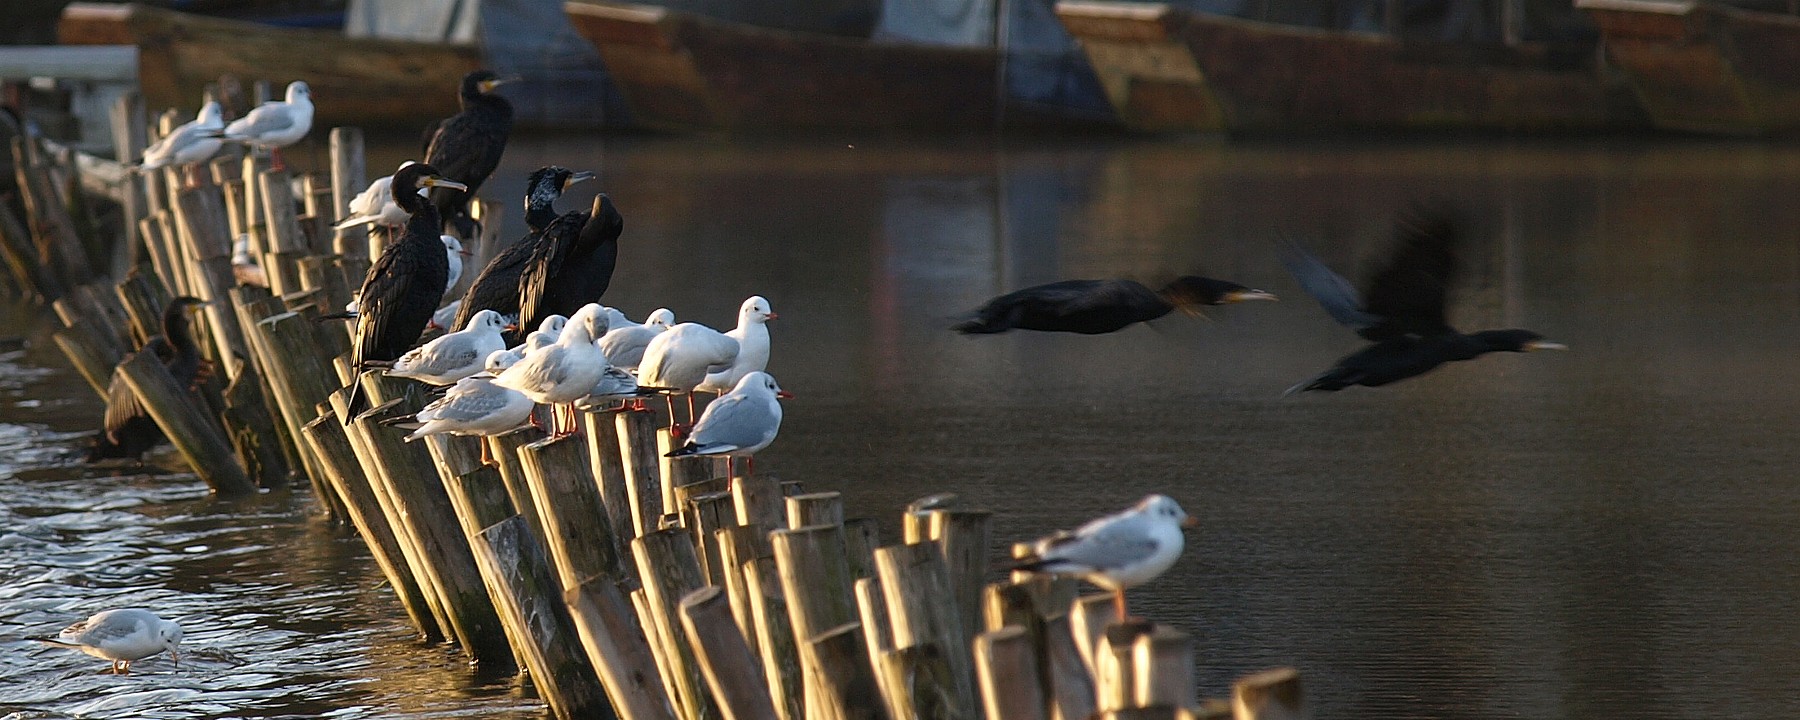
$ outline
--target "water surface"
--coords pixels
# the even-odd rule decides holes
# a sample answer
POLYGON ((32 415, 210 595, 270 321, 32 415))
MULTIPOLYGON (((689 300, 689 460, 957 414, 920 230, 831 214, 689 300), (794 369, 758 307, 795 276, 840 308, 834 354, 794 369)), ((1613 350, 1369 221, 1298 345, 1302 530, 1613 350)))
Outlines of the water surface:
MULTIPOLYGON (((1299 666, 1318 717, 1762 717, 1800 706, 1792 600, 1800 586, 1795 443, 1800 302, 1800 149, 1748 144, 1537 141, 1245 144, 904 143, 568 138, 516 140, 486 195, 507 199, 506 237, 518 237, 523 174, 545 162, 601 171, 602 182, 562 204, 582 209, 595 189, 609 192, 627 221, 610 302, 636 317, 666 305, 681 319, 728 326, 745 295, 764 294, 778 313, 770 371, 797 396, 759 468, 845 495, 851 512, 890 522, 906 500, 946 490, 998 511, 996 540, 1025 539, 1164 491, 1203 520, 1179 565, 1132 596, 1138 613, 1182 626, 1199 638, 1201 691, 1222 696, 1235 676, 1274 665, 1299 666), (1359 346, 1286 278, 1272 249, 1278 236, 1295 237, 1353 276, 1382 249, 1395 211, 1431 196, 1460 204, 1473 221, 1452 319, 1463 328, 1529 327, 1573 347, 1570 353, 1490 356, 1387 388, 1281 398, 1281 391, 1359 346), (954 336, 946 325, 988 296, 1026 285, 1073 277, 1163 278, 1196 270, 1276 292, 1285 300, 1215 310, 1210 321, 1173 317, 1109 336, 954 336)), ((0 710, 170 717, 540 715, 508 680, 474 677, 448 648, 418 645, 356 540, 318 520, 307 498, 276 495, 233 504, 210 500, 192 476, 81 469, 78 432, 97 424, 100 406, 26 313, 12 312, 0 333, 31 334, 35 349, 0 362, 0 710), (177 670, 150 660, 130 679, 93 674, 105 664, 20 640, 125 601, 181 619, 200 654, 177 670)), ((405 145, 379 150, 371 168, 398 162, 405 145)))

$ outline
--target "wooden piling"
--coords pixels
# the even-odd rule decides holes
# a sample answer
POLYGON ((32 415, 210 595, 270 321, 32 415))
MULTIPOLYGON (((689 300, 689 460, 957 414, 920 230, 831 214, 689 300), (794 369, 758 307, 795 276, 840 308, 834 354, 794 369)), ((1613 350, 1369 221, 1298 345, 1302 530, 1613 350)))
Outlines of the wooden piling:
POLYGON ((525 478, 539 514, 544 544, 553 560, 557 578, 563 588, 577 587, 589 578, 600 576, 618 579, 624 577, 613 534, 598 487, 590 474, 585 441, 577 436, 572 435, 559 438, 539 440, 518 450, 525 478))
POLYGON ((43 301, 54 301, 65 293, 65 284, 49 263, 43 262, 33 243, 33 239, 24 221, 13 212, 9 204, 0 203, 0 260, 4 260, 16 284, 31 289, 43 301))
POLYGON ((1198 699, 1195 672, 1195 647, 1192 637, 1176 628, 1156 624, 1149 633, 1138 637, 1133 648, 1133 661, 1136 668, 1133 701, 1139 707, 1158 706, 1193 707, 1198 699))
POLYGON ((953 700, 955 712, 972 717, 975 711, 971 661, 948 572, 936 545, 928 542, 878 548, 874 554, 877 576, 880 580, 894 634, 893 643, 896 650, 929 644, 938 647, 948 663, 950 684, 936 691, 953 700))
POLYGON ((606 688, 620 720, 675 720, 676 715, 668 700, 662 678, 650 645, 640 628, 630 605, 615 579, 595 578, 578 587, 566 590, 565 598, 583 646, 606 688))
POLYGON ((526 520, 534 535, 541 538, 546 537, 541 515, 530 487, 525 477, 519 449, 546 438, 545 432, 529 425, 497 435, 482 437, 488 448, 488 453, 498 470, 507 494, 517 510, 526 520))
POLYGON ((913 718, 943 718, 947 720, 979 720, 979 715, 955 695, 953 688, 958 684, 946 653, 935 642, 889 650, 880 654, 877 665, 890 716, 913 718))
POLYGON ((809 657, 817 672, 814 683, 808 686, 809 693, 817 690, 819 697, 813 707, 825 709, 832 717, 842 720, 881 720, 885 717, 878 703, 873 701, 879 694, 874 672, 870 666, 860 623, 848 622, 813 636, 805 643, 803 657, 809 657))
POLYGON ((937 545, 944 560, 962 627, 962 638, 973 638, 982 628, 982 590, 986 583, 991 535, 992 511, 966 508, 928 509, 928 535, 937 545))
POLYGON ((873 551, 881 546, 878 521, 872 518, 851 518, 844 521, 843 525, 845 530, 847 559, 853 577, 860 579, 873 577, 875 573, 873 555, 873 551))
POLYGON ((724 720, 776 720, 777 716, 757 664, 737 626, 724 591, 715 586, 695 590, 682 599, 679 610, 686 635, 724 720))
POLYGON ((1045 618, 1043 634, 1043 651, 1044 675, 1048 690, 1047 705, 1050 720, 1078 720, 1089 717, 1095 711, 1096 703, 1093 679, 1077 646, 1068 613, 1062 612, 1045 618))
POLYGON ((473 546, 474 556, 488 577, 498 581, 494 595, 512 600, 499 604, 509 628, 521 642, 532 681, 559 720, 575 720, 603 715, 610 709, 605 692, 592 665, 576 641, 577 633, 544 555, 522 519, 514 515, 481 531, 473 546))
POLYGON ((1298 671, 1293 668, 1284 667, 1262 671, 1241 678, 1234 683, 1232 697, 1233 716, 1235 720, 1308 720, 1311 716, 1310 709, 1305 703, 1298 671))
POLYGON ((116 295, 128 318, 131 337, 134 347, 141 347, 150 337, 161 335, 161 312, 170 299, 159 283, 134 269, 124 280, 114 286, 116 295))
POLYGON ((1140 637, 1151 633, 1151 625, 1145 621, 1128 621, 1112 623, 1105 627, 1093 650, 1094 675, 1097 709, 1102 711, 1121 710, 1138 706, 1135 699, 1139 668, 1135 661, 1135 647, 1140 637))
POLYGON ((79 321, 53 333, 53 339, 79 374, 102 399, 106 398, 113 371, 123 357, 113 340, 105 336, 95 323, 79 321))
POLYGON ((657 451, 657 438, 654 412, 627 411, 618 413, 616 419, 621 455, 624 459, 624 468, 632 511, 634 537, 639 537, 657 530, 664 503, 661 488, 661 468, 657 451))
POLYGON ((1045 720, 1045 695, 1041 680, 1037 646, 1030 632, 1025 627, 1009 626, 981 633, 976 637, 973 648, 974 660, 984 713, 989 720, 1045 720))
POLYGON ((259 375, 246 358, 239 357, 230 359, 236 366, 229 373, 233 378, 223 394, 225 409, 220 415, 229 440, 249 476, 255 479, 258 486, 265 489, 285 489, 292 472, 282 445, 284 436, 277 431, 278 413, 265 401, 263 385, 259 375))
POLYGON ((648 642, 664 688, 664 694, 677 718, 687 718, 689 712, 683 702, 684 698, 678 684, 677 669, 671 664, 674 645, 669 633, 660 624, 644 589, 640 587, 628 595, 641 629, 648 642))
POLYGON ((676 494, 676 488, 707 481, 712 478, 711 459, 703 456, 668 457, 669 453, 680 447, 685 441, 673 439, 670 428, 658 428, 656 432, 656 451, 661 477, 660 489, 664 513, 682 513, 682 505, 676 494))
POLYGON ((679 599, 707 584, 701 570, 691 534, 684 529, 677 528, 655 532, 633 539, 632 549, 654 621, 671 646, 664 648, 664 654, 678 693, 683 715, 688 720, 700 720, 718 717, 717 709, 707 689, 692 647, 680 622, 678 611, 679 599))
POLYGON ((195 472, 215 493, 224 496, 248 495, 255 492, 255 486, 238 462, 230 447, 210 420, 205 416, 187 388, 182 387, 153 353, 138 352, 120 363, 119 370, 143 406, 195 472))
POLYGON ((727 582, 726 577, 729 572, 725 566, 722 548, 716 534, 720 530, 736 526, 732 498, 729 492, 714 492, 690 497, 687 501, 700 555, 709 584, 725 587, 727 582))
POLYGON ((750 526, 755 529, 750 542, 735 544, 756 633, 756 643, 773 703, 782 720, 806 720, 804 678, 799 657, 798 644, 772 544, 759 526, 750 526))
MULTIPOLYGON (((333 223, 348 218, 350 201, 368 186, 365 163, 363 131, 355 127, 337 127, 330 131, 329 138, 332 202, 334 212, 333 223)), ((368 256, 367 231, 362 228, 352 228, 335 232, 332 252, 342 255, 368 256)))
POLYGON ((786 511, 779 481, 772 476, 750 475, 739 474, 731 477, 731 488, 738 525, 754 525, 766 528, 789 527, 786 523, 786 511))
MULTIPOLYGON (((844 536, 841 526, 827 525, 773 531, 769 535, 774 552, 799 656, 809 716, 820 706, 824 668, 819 665, 824 660, 811 652, 812 640, 857 619, 852 592, 852 577, 847 563, 844 536)), ((866 654, 861 660, 872 678, 873 670, 866 666, 866 654)))
MULTIPOLYGON (((629 541, 636 533, 624 460, 621 451, 619 425, 614 419, 615 411, 587 407, 580 412, 585 438, 587 442, 591 474, 599 492, 612 533, 616 554, 623 559, 629 548, 629 541)), ((621 571, 635 579, 636 575, 635 563, 621 562, 621 571)))
POLYGON ((791 529, 816 525, 842 525, 844 520, 841 493, 833 492, 811 493, 785 497, 786 509, 787 527, 791 529))

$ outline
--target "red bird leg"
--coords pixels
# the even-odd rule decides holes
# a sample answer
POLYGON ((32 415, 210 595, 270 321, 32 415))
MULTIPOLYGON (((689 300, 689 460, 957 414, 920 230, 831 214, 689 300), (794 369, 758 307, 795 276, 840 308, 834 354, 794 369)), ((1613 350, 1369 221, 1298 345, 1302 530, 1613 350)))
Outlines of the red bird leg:
POLYGON ((1122 588, 1115 590, 1115 605, 1117 620, 1121 622, 1126 622, 1129 618, 1126 601, 1125 592, 1122 588))
POLYGON ((695 415, 694 394, 690 391, 687 395, 688 423, 691 427, 695 422, 695 415))

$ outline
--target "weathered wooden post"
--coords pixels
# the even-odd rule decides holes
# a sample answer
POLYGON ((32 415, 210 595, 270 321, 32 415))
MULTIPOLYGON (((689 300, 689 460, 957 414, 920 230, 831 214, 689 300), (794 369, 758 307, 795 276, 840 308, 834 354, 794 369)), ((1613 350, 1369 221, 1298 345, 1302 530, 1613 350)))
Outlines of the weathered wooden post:
POLYGON ((679 610, 684 629, 710 689, 725 720, 776 720, 777 716, 756 662, 737 627, 724 592, 715 585, 693 591, 682 599, 679 610))
POLYGON ((1095 593, 1080 596, 1071 607, 1069 615, 1074 640, 1091 675, 1098 676, 1096 649, 1106 627, 1118 619, 1114 598, 1110 593, 1095 593))
POLYGON ((499 472, 507 493, 520 515, 524 517, 536 537, 545 538, 546 534, 536 502, 525 476, 519 449, 545 438, 544 432, 528 425, 497 435, 484 437, 483 441, 488 444, 488 452, 499 472))
POLYGON ((814 636, 807 641, 805 655, 812 657, 818 673, 808 692, 818 691, 818 707, 824 708, 839 720, 882 720, 885 716, 874 699, 880 695, 873 670, 867 665, 868 654, 859 622, 849 622, 814 636))
POLYGON ((833 491, 789 496, 785 498, 787 525, 789 529, 816 525, 842 525, 844 521, 843 507, 840 493, 833 491))
POLYGON ((776 528, 787 527, 784 501, 779 481, 772 476, 738 475, 731 478, 731 486, 738 525, 754 525, 765 528, 776 528))
POLYGON ((118 368, 142 404, 200 478, 217 494, 225 496, 247 495, 255 492, 255 487, 212 422, 202 413, 187 389, 182 387, 154 354, 139 352, 122 362, 118 368))
POLYGON ((265 242, 262 263, 271 291, 280 296, 302 289, 298 264, 298 259, 310 253, 307 238, 296 216, 295 201, 289 182, 289 175, 284 171, 265 171, 258 174, 256 191, 262 195, 261 205, 265 242))
POLYGON ((971 661, 947 570, 935 543, 918 543, 883 547, 874 552, 877 573, 894 633, 893 644, 896 649, 934 645, 946 664, 943 671, 932 670, 915 674, 915 682, 929 678, 945 678, 950 684, 936 689, 936 693, 953 701, 956 712, 963 716, 975 716, 971 661))
MULTIPOLYGON (((798 650, 809 717, 819 708, 830 707, 825 698, 823 658, 813 652, 813 642, 825 634, 857 620, 852 591, 852 577, 848 566, 842 527, 831 525, 779 530, 769 533, 798 650)), ((864 664, 861 669, 873 688, 873 669, 864 664)))
POLYGON ((1139 707, 1162 706, 1191 707, 1197 702, 1198 694, 1194 673, 1195 649, 1193 639, 1186 633, 1170 626, 1154 625, 1150 632, 1137 638, 1133 651, 1135 687, 1133 693, 1134 704, 1139 707))
POLYGON ((1139 638, 1150 633, 1151 627, 1148 622, 1128 620, 1107 625, 1093 650, 1094 674, 1098 709, 1104 711, 1128 709, 1136 706, 1135 693, 1138 681, 1135 648, 1139 638))
POLYGON ((1285 667, 1258 672, 1241 678, 1234 683, 1232 701, 1233 716, 1235 720, 1308 720, 1311 716, 1310 709, 1305 704, 1298 670, 1285 667))
POLYGON ((737 527, 730 492, 713 492, 705 494, 689 496, 686 501, 689 507, 691 523, 709 584, 725 587, 728 572, 723 559, 723 551, 715 532, 726 528, 737 527))
POLYGON ((630 605, 615 579, 596 578, 565 592, 565 600, 570 609, 583 646, 605 685, 621 720, 673 720, 676 716, 667 696, 659 668, 630 605))
MULTIPOLYGON (((329 139, 333 217, 334 223, 349 217, 349 202, 368 186, 365 162, 363 131, 355 127, 337 127, 330 130, 329 139)), ((335 232, 332 251, 337 255, 368 256, 367 232, 362 228, 351 228, 335 232)))
POLYGON ((633 516, 633 534, 640 537, 658 529, 658 520, 663 511, 662 481, 656 437, 655 414, 651 412, 628 411, 617 413, 616 420, 621 454, 624 459, 624 468, 633 516))
POLYGON ((179 193, 175 212, 191 271, 190 276, 195 282, 191 294, 209 303, 205 308, 208 329, 217 347, 215 358, 228 358, 235 354, 247 354, 245 342, 228 302, 226 292, 236 284, 230 262, 232 240, 228 235, 228 226, 222 193, 215 184, 185 189, 179 193))
POLYGON ((734 538, 730 547, 738 565, 749 605, 749 612, 767 684, 777 712, 783 720, 805 720, 805 693, 796 635, 792 627, 784 589, 771 543, 759 526, 748 526, 748 532, 722 531, 734 538))
POLYGON ((1008 626, 982 633, 975 638, 974 658, 984 711, 988 720, 1045 720, 1045 694, 1041 683, 1037 646, 1027 629, 1019 626, 1008 626))
POLYGON ((161 334, 161 312, 170 299, 162 288, 159 280, 152 282, 153 275, 148 277, 133 268, 124 280, 115 285, 116 295, 128 318, 134 346, 140 347, 151 337, 161 334))
POLYGON ((544 544, 552 557, 560 587, 573 588, 596 576, 623 578, 621 563, 598 486, 588 472, 587 446, 582 438, 572 435, 559 438, 539 440, 521 448, 518 453, 540 520, 544 544))
POLYGON ((650 533, 632 540, 632 549, 644 587, 647 603, 660 633, 668 640, 663 653, 679 696, 679 706, 688 720, 700 720, 718 717, 717 709, 702 678, 697 659, 679 619, 677 606, 680 598, 706 585, 690 533, 684 529, 675 528, 650 533))
POLYGON ((286 489, 291 472, 283 446, 284 438, 277 430, 278 412, 265 401, 263 383, 247 358, 231 358, 237 366, 229 373, 233 378, 222 395, 225 405, 220 417, 233 447, 249 475, 255 479, 260 487, 267 489, 286 489))
POLYGON ((517 637, 534 684, 560 720, 574 720, 605 715, 610 707, 595 670, 576 642, 576 631, 544 556, 522 519, 515 515, 483 529, 473 544, 474 556, 486 575, 496 581, 493 596, 511 599, 499 605, 517 637))
MULTIPOLYGON (((616 554, 622 559, 629 550, 629 540, 636 534, 624 459, 620 451, 619 425, 614 419, 615 412, 597 408, 584 408, 580 413, 587 442, 592 476, 597 486, 613 536, 616 554)), ((635 579, 635 563, 621 562, 621 570, 635 579)))
POLYGON ((123 356, 115 342, 104 335, 104 331, 95 324, 82 320, 53 333, 54 340, 80 375, 86 380, 99 397, 106 398, 112 372, 123 356))
POLYGON ((694 456, 672 458, 667 455, 685 443, 672 437, 671 428, 658 428, 656 432, 656 453, 659 464, 661 480, 660 489, 662 500, 662 513, 683 513, 683 506, 676 494, 676 488, 711 480, 711 466, 709 458, 694 456))
POLYGON ((991 539, 992 511, 959 507, 927 511, 929 536, 937 544, 945 562, 962 626, 962 638, 972 638, 981 630, 982 608, 981 596, 988 570, 988 555, 991 539))

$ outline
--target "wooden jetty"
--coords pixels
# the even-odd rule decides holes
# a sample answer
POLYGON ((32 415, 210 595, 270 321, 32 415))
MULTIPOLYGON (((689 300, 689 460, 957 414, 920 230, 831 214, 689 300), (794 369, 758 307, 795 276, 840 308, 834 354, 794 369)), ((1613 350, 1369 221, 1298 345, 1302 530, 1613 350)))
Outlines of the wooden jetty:
POLYGON ((1607 58, 1628 77, 1628 84, 1657 128, 1715 135, 1780 135, 1800 131, 1800 15, 1745 9, 1707 1, 1577 0, 1575 6, 1590 13, 1600 28, 1607 58))
MULTIPOLYGON (((311 490, 322 509, 362 538, 422 642, 451 642, 487 672, 522 672, 557 719, 615 716, 629 720, 816 720, 944 718, 1031 720, 1190 718, 1284 719, 1308 717, 1295 672, 1284 669, 1247 676, 1227 699, 1202 700, 1195 683, 1195 638, 1172 626, 1112 617, 1111 594, 1079 597, 1075 581, 1006 572, 990 561, 992 513, 941 494, 911 504, 885 534, 874 519, 845 517, 842 498, 703 458, 661 458, 666 419, 647 411, 582 407, 579 433, 555 439, 529 427, 489 438, 435 436, 413 443, 387 421, 418 411, 428 389, 414 381, 350 372, 345 331, 316 322, 321 309, 341 306, 366 260, 324 223, 361 184, 360 157, 333 157, 339 176, 307 183, 304 198, 291 195, 288 175, 255 158, 225 156, 193 175, 176 169, 120 175, 119 196, 138 197, 140 254, 125 281, 113 284, 94 271, 57 277, 69 287, 55 306, 66 327, 57 336, 72 361, 101 391, 116 364, 183 456, 220 495, 311 490), (160 306, 179 293, 212 302, 195 326, 217 381, 182 389, 142 346, 160 306), (233 286, 225 239, 246 232, 272 287, 233 286), (350 383, 360 383, 371 407, 350 406, 350 383)), ((61 233, 60 203, 33 203, 28 225, 37 233, 61 233)), ((360 152, 353 129, 332 130, 334 153, 360 152)), ((27 163, 41 141, 27 136, 14 150, 27 163)), ((46 177, 71 168, 44 152, 46 177)), ((141 120, 126 98, 117 117, 141 120)), ((70 273, 85 259, 71 243, 70 273)))
MULTIPOLYGON (((799 131, 825 129, 991 131, 997 119, 999 53, 990 48, 935 46, 758 27, 657 6, 597 0, 572 0, 563 6, 576 30, 594 44, 623 93, 634 124, 657 130, 799 131)), ((1030 121, 1030 116, 1008 107, 1015 120, 1030 121)))
POLYGON ((1301 27, 1191 11, 1167 3, 1085 1, 1057 3, 1056 13, 1084 50, 1122 123, 1144 132, 1309 132, 1351 130, 1416 130, 1565 131, 1621 129, 1642 126, 1642 116, 1625 88, 1610 82, 1589 56, 1538 43, 1447 43, 1385 34, 1301 27))

